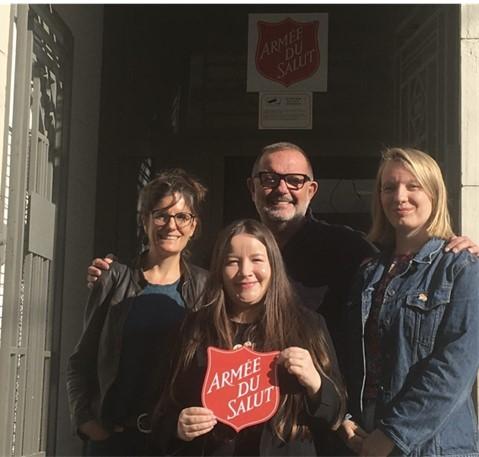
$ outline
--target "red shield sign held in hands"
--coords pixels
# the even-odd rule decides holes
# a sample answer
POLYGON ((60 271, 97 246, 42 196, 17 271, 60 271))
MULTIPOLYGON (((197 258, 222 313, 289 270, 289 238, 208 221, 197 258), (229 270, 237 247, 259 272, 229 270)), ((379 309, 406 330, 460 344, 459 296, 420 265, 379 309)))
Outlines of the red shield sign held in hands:
POLYGON ((230 426, 237 432, 244 428, 264 422, 271 418, 275 413, 279 404, 279 390, 276 359, 279 352, 260 353, 243 346, 236 350, 225 350, 212 347, 208 347, 208 366, 202 389, 202 402, 204 407, 213 411, 218 421, 222 422, 230 426))

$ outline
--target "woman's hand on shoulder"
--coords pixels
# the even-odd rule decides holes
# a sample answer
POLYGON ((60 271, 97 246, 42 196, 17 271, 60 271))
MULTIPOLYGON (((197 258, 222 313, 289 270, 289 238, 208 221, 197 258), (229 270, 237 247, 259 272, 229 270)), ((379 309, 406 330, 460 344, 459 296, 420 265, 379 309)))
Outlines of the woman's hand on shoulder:
POLYGON ((217 421, 212 411, 206 408, 200 407, 189 407, 182 410, 178 418, 177 427, 177 434, 180 439, 184 441, 190 441, 197 437, 198 437, 207 433, 213 429, 217 422, 217 421))
POLYGON ((309 352, 307 349, 293 346, 282 350, 278 359, 278 363, 283 365, 288 372, 296 377, 301 385, 304 386, 309 397, 312 398, 318 393, 321 387, 321 376, 316 368, 309 352))
POLYGON ((94 285, 97 280, 101 277, 102 273, 110 268, 110 264, 114 261, 110 253, 108 256, 102 259, 100 258, 96 258, 92 261, 91 265, 88 266, 87 271, 87 287, 91 289, 94 285))
POLYGON ((79 426, 79 431, 88 437, 91 441, 100 441, 105 440, 109 438, 110 434, 97 420, 93 419, 84 423, 79 426))
POLYGON ((469 251, 472 255, 479 256, 479 246, 472 240, 467 236, 458 236, 454 235, 448 240, 444 250, 447 252, 451 251, 455 253, 465 250, 469 251))

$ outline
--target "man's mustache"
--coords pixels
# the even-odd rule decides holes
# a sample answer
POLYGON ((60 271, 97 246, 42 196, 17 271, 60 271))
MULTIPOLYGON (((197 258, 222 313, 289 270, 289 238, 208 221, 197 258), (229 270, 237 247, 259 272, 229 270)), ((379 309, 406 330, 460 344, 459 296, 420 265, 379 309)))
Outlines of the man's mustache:
POLYGON ((267 203, 271 204, 283 202, 289 203, 293 203, 293 199, 291 197, 281 196, 283 197, 269 195, 266 199, 267 203))

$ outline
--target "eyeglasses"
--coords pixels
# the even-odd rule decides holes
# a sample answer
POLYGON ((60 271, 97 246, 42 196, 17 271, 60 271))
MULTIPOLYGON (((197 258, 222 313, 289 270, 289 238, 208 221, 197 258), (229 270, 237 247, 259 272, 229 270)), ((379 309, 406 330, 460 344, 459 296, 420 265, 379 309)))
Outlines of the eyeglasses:
POLYGON ((155 225, 159 226, 163 226, 169 223, 170 218, 174 218, 177 227, 179 228, 184 227, 188 225, 192 222, 195 217, 193 214, 186 212, 181 212, 174 214, 170 214, 160 210, 156 210, 151 212, 152 218, 155 225))
POLYGON ((281 180, 285 180, 284 181, 288 189, 294 190, 298 190, 302 188, 306 182, 313 180, 308 176, 304 174, 294 173, 285 174, 281 174, 273 172, 259 172, 255 177, 259 179, 262 186, 266 188, 275 188, 279 185, 281 180))

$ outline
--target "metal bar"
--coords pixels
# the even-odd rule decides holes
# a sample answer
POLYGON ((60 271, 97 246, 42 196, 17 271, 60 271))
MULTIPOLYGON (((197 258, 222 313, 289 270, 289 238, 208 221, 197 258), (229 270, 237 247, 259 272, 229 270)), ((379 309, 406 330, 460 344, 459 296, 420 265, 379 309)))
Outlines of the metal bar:
MULTIPOLYGON (((0 214, 0 229, 1 241, 0 252, 1 256, 0 263, 0 286, 3 290, 0 299, 0 349, 3 345, 2 330, 4 326, 3 318, 4 296, 4 280, 5 262, 4 253, 6 237, 6 229, 5 212, 8 207, 8 193, 10 154, 10 108, 13 104, 11 95, 13 91, 13 75, 14 61, 13 56, 15 48, 14 42, 15 38, 15 24, 14 20, 16 8, 13 4, 10 8, 10 15, 8 23, 8 36, 6 76, 5 99, 5 111, 3 127, 4 136, 1 144, 0 173, 0 214)), ((0 366, 5 367, 0 373, 0 385, 7 385, 5 378, 8 374, 6 360, 8 356, 8 350, 3 356, 0 350, 0 366)), ((5 414, 0 413, 0 443, 6 442, 6 422, 7 418, 5 414)), ((6 401, 5 394, 0 394, 0 411, 6 411, 5 405, 6 401)), ((2 447, 0 444, 0 454, 2 447)))
POLYGON ((62 46, 59 50, 59 55, 63 55, 67 54, 70 48, 69 45, 68 36, 70 35, 70 31, 62 21, 57 17, 53 14, 53 10, 50 5, 32 4, 30 7, 32 11, 44 20, 55 35, 56 41, 58 46, 62 46))
POLYGON ((21 454, 30 453, 34 448, 34 442, 35 438, 32 421, 34 415, 35 395, 35 380, 36 376, 35 369, 35 334, 33 329, 37 327, 38 318, 35 303, 36 298, 34 292, 38 282, 38 278, 35 269, 35 260, 33 254, 27 254, 25 258, 24 267, 24 316, 22 324, 23 344, 26 350, 26 369, 25 408, 23 412, 22 410, 24 427, 21 454))
POLYGON ((47 194, 48 196, 48 188, 50 187, 51 183, 49 182, 48 165, 49 160, 48 159, 48 148, 47 144, 43 143, 42 158, 42 174, 43 178, 42 182, 43 184, 41 190, 40 195, 47 199, 48 199, 47 194))
POLYGON ((45 162, 47 159, 45 156, 45 148, 43 142, 40 149, 40 150, 38 166, 38 174, 39 178, 38 182, 37 191, 39 195, 43 196, 45 195, 46 181, 46 166, 45 162))
POLYGON ((42 312, 44 325, 44 331, 40 336, 38 345, 41 350, 39 356, 43 373, 42 385, 40 386, 41 392, 40 410, 39 423, 40 427, 39 432, 39 450, 46 450, 48 427, 48 414, 50 375, 51 352, 47 350, 51 339, 48 337, 51 333, 50 329, 52 321, 51 316, 51 303, 49 299, 49 265, 50 261, 45 259, 40 258, 41 266, 41 277, 42 291, 41 302, 43 306, 42 312))
POLYGON ((54 171, 53 156, 49 161, 50 156, 49 151, 49 143, 46 143, 45 148, 46 157, 47 165, 47 181, 48 185, 45 197, 51 202, 52 202, 53 198, 53 185, 54 171))
POLYGON ((18 456, 22 456, 22 440, 24 436, 24 416, 23 412, 25 407, 26 373, 26 354, 15 358, 14 362, 15 366, 15 371, 11 372, 15 374, 14 382, 15 388, 15 396, 12 395, 12 400, 13 412, 11 424, 11 434, 9 442, 10 446, 10 451, 8 455, 18 456))
POLYGON ((30 192, 34 191, 35 193, 37 186, 37 175, 36 171, 38 166, 39 157, 38 156, 38 134, 39 122, 40 100, 41 95, 39 78, 35 77, 33 82, 32 107, 31 106, 32 116, 31 137, 29 173, 29 182, 28 189, 30 192))
POLYGON ((51 72, 55 74, 58 79, 63 79, 64 77, 63 73, 65 73, 61 67, 58 67, 58 62, 56 61, 50 56, 45 52, 38 42, 34 42, 34 51, 37 61, 40 65, 48 67, 51 72))
POLYGON ((42 408, 41 424, 40 445, 40 449, 46 449, 47 445, 47 441, 49 425, 48 420, 49 413, 48 408, 50 393, 49 387, 50 383, 51 363, 50 356, 45 357, 44 361, 43 374, 44 372, 43 385, 42 408))
POLYGON ((39 175, 38 184, 36 190, 37 193, 44 197, 50 202, 52 197, 53 177, 53 169, 50 163, 49 158, 49 142, 47 137, 40 132, 38 132, 38 138, 39 146, 38 150, 39 160, 38 177, 39 175))
POLYGON ((22 427, 22 420, 17 424, 13 424, 13 419, 22 406, 22 396, 17 398, 18 388, 22 386, 22 357, 18 358, 21 364, 17 367, 5 361, 12 356, 4 353, 3 348, 17 346, 19 313, 19 304, 21 300, 21 291, 24 237, 24 226, 27 152, 28 142, 28 117, 30 101, 31 55, 33 44, 32 34, 28 30, 28 5, 17 5, 16 31, 17 30, 15 67, 15 75, 12 129, 11 162, 8 219, 6 242, 6 260, 4 298, 2 325, 2 345, 0 349, 0 366, 9 367, 11 371, 6 374, 6 382, 2 384, 2 392, 0 396, 0 430, 6 430, 0 441, 0 455, 11 455, 12 446, 15 446, 13 431, 14 425, 16 437, 22 427))
MULTIPOLYGON (((57 42, 53 41, 50 35, 38 21, 34 20, 32 24, 36 40, 40 41, 41 45, 47 45, 50 49, 52 54, 59 56, 63 55, 65 53, 65 49, 57 42)), ((58 67, 58 63, 56 63, 56 67, 58 67)))

